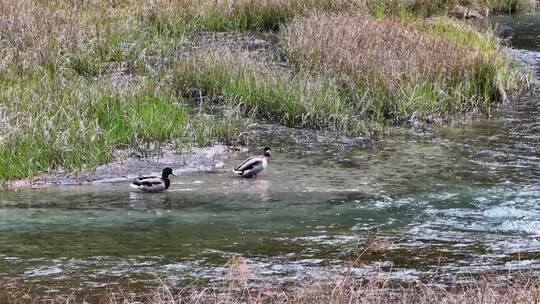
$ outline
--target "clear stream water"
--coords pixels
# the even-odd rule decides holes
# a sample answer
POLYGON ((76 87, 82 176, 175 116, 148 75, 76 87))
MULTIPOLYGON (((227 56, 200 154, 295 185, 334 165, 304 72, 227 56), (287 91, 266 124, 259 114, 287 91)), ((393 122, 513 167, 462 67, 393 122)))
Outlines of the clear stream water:
MULTIPOLYGON (((354 259, 369 240, 384 240, 385 249, 365 255, 363 265, 353 269, 356 275, 367 276, 380 269, 396 279, 421 278, 435 274, 455 275, 497 270, 531 270, 540 274, 540 96, 536 93, 500 108, 490 120, 480 119, 471 125, 456 125, 439 129, 413 130, 407 135, 387 138, 371 147, 313 143, 317 135, 279 129, 261 139, 260 145, 270 144, 274 149, 274 158, 268 171, 257 179, 247 180, 235 178, 227 173, 187 173, 173 179, 170 192, 158 194, 133 193, 125 182, 95 186, 67 186, 42 189, 0 192, 0 286, 30 286, 42 292, 91 291, 106 286, 153 286, 158 278, 171 285, 181 285, 196 278, 211 283, 223 277, 227 270, 226 263, 233 254, 247 257, 252 282, 265 284, 294 282, 323 277, 346 267, 343 261, 354 259)), ((506 36, 518 50, 516 56, 540 67, 540 14, 498 18, 506 36)), ((222 158, 230 166, 247 155, 222 158)))

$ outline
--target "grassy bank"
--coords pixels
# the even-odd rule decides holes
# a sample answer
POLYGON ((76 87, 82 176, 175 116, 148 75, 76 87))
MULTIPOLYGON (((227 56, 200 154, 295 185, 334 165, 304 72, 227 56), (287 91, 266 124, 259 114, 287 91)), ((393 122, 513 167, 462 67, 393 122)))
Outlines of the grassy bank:
MULTIPOLYGON (((1 5, 2 55, 0 85, 0 110, 2 129, 0 136, 0 181, 34 176, 39 173, 60 169, 71 171, 89 168, 110 160, 115 149, 128 145, 135 148, 144 146, 150 143, 171 142, 179 149, 192 145, 204 145, 217 141, 229 142, 249 124, 249 118, 237 116, 233 110, 231 115, 207 115, 173 89, 170 83, 170 59, 175 50, 185 43, 185 24, 168 27, 162 24, 155 8, 136 4, 132 7, 114 7, 99 1, 95 7, 81 7, 73 9, 64 2, 49 3, 28 1, 7 1, 1 5)), ((228 105, 221 105, 221 109, 227 109, 228 105)))
MULTIPOLYGON (((509 93, 519 88, 521 73, 501 55, 496 38, 465 23, 443 17, 424 19, 436 15, 445 15, 457 2, 452 1, 344 0, 289 0, 195 1, 191 0, 110 2, 104 1, 79 2, 23 0, 7 0, 0 4, 0 155, 0 182, 60 169, 71 171, 86 169, 110 160, 115 149, 171 142, 179 149, 187 145, 205 145, 216 141, 231 142, 243 131, 254 117, 295 127, 320 129, 324 128, 353 135, 376 136, 385 126, 417 119, 442 122, 457 113, 473 113, 485 111, 500 102, 509 93), (270 30, 279 37, 279 43, 252 51, 236 40, 215 33, 230 32, 247 39, 270 30), (203 36, 214 37, 210 44, 203 36)), ((468 2, 473 6, 513 10, 525 7, 521 1, 489 1, 468 2)))
POLYGON ((106 83, 89 81, 83 78, 71 79, 68 86, 62 85, 58 79, 39 74, 6 80, 10 82, 9 88, 3 92, 6 119, 0 151, 0 180, 16 177, 32 176, 37 173, 57 169, 73 170, 88 168, 109 161, 114 149, 128 145, 135 147, 142 147, 150 143, 170 141, 180 149, 186 145, 205 145, 214 139, 226 141, 242 128, 242 124, 234 116, 229 119, 198 115, 184 100, 169 89, 169 85, 161 83, 160 77, 146 79, 138 85, 130 85, 121 93, 106 83))
POLYGON ((314 12, 338 13, 343 12, 362 12, 377 16, 413 16, 426 18, 438 15, 444 15, 450 13, 457 5, 486 14, 493 13, 512 13, 532 9, 537 5, 536 0, 474 0, 470 1, 452 0, 321 0, 225 0, 221 1, 205 0, 200 1, 190 0, 180 0, 170 4, 170 11, 183 11, 181 18, 187 21, 193 28, 204 29, 212 31, 232 31, 252 29, 259 30, 277 30, 295 18, 314 12))
POLYGON ((499 93, 518 89, 518 72, 499 52, 490 35, 474 32, 459 22, 447 19, 423 21, 410 25, 391 20, 370 18, 363 15, 323 15, 319 14, 294 21, 284 33, 284 45, 290 61, 297 72, 331 77, 339 82, 341 89, 363 114, 378 121, 389 120, 399 123, 413 118, 431 121, 447 117, 454 113, 471 113, 487 109, 503 99, 499 93))
POLYGON ((178 60, 173 76, 174 85, 179 91, 192 92, 206 96, 217 102, 233 103, 241 108, 243 113, 256 116, 293 127, 312 128, 319 129, 324 128, 338 132, 345 131, 356 133, 367 133, 375 130, 375 122, 370 124, 358 116, 359 108, 350 102, 342 92, 335 79, 324 77, 305 77, 280 68, 260 64, 245 54, 231 52, 227 49, 220 49, 209 52, 203 52, 178 60))

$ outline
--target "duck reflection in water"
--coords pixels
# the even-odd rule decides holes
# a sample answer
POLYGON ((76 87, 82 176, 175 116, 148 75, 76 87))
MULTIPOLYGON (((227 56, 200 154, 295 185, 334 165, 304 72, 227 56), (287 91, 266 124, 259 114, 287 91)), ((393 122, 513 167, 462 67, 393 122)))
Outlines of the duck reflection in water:
POLYGON ((246 193, 251 196, 255 196, 259 197, 260 201, 265 202, 270 200, 271 196, 270 189, 271 181, 262 179, 245 179, 233 178, 230 185, 233 192, 240 193, 246 193))
POLYGON ((129 205, 131 209, 136 210, 149 210, 168 209, 172 205, 173 201, 170 196, 167 192, 149 194, 144 192, 129 192, 129 205))

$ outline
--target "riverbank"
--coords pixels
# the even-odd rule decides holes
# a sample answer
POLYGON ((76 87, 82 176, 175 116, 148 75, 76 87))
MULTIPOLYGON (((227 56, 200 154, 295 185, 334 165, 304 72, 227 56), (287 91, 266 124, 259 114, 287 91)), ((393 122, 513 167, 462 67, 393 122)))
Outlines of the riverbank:
MULTIPOLYGON (((330 130, 340 134, 378 139, 391 126, 419 123, 446 123, 456 116, 484 115, 522 90, 525 76, 512 61, 503 56, 495 33, 464 21, 445 17, 457 3, 414 1, 319 1, 295 0, 265 1, 262 6, 255 1, 214 2, 168 1, 149 3, 141 1, 112 5, 107 1, 86 2, 71 6, 61 2, 25 1, 7 1, 1 6, 3 42, 0 85, 0 181, 4 183, 52 172, 83 172, 113 161, 118 148, 144 151, 146 146, 167 145, 180 152, 188 147, 244 143, 242 136, 254 121, 267 121, 298 128, 330 130), (329 45, 339 45, 337 54, 329 45)), ((513 10, 526 6, 523 1, 479 1, 468 5, 513 10)))
POLYGON ((22 188, 38 188, 59 185, 82 185, 130 181, 141 175, 160 175, 163 168, 168 167, 172 168, 177 175, 183 173, 196 171, 205 172, 215 172, 220 171, 225 167, 225 163, 221 159, 222 155, 230 153, 226 146, 218 145, 214 145, 210 147, 199 148, 195 147, 180 153, 170 145, 161 145, 151 149, 147 154, 134 156, 133 151, 128 149, 115 151, 113 160, 90 170, 86 170, 74 172, 68 172, 60 170, 56 170, 46 174, 40 174, 31 179, 24 179, 12 181, 4 183, 4 189, 14 190, 22 188))

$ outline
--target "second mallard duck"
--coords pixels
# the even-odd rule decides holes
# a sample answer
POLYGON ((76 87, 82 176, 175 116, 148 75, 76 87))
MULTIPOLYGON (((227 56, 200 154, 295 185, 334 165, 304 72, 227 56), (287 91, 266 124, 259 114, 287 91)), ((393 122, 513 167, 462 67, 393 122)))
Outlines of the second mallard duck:
POLYGON ((171 168, 167 167, 167 168, 163 169, 161 177, 157 176, 143 176, 136 179, 131 183, 131 187, 145 192, 160 192, 165 190, 170 187, 170 183, 169 176, 171 175, 176 176, 171 168))
POLYGON ((234 168, 233 172, 238 175, 244 177, 255 177, 265 169, 266 169, 271 158, 271 151, 269 147, 265 147, 263 151, 263 155, 259 157, 254 156, 247 159, 242 163, 235 168, 234 168))

